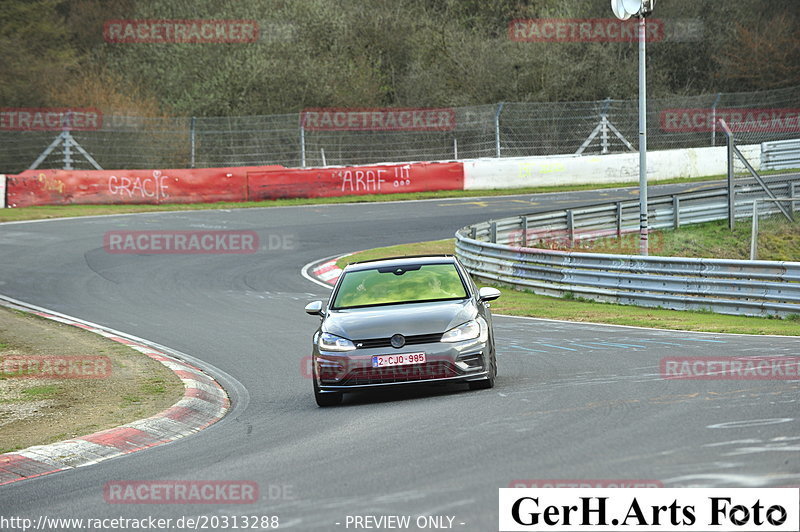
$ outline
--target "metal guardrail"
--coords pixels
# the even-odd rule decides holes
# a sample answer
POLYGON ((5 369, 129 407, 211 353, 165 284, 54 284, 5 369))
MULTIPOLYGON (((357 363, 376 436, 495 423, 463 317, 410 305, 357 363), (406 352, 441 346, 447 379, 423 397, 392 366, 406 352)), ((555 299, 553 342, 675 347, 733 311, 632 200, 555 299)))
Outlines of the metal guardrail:
MULTIPOLYGON (((800 314, 800 262, 788 262, 603 254, 559 250, 531 246, 573 245, 581 240, 639 232, 638 200, 533 214, 479 223, 460 229, 456 234, 456 253, 467 269, 476 277, 547 295, 562 296, 568 294, 605 302, 685 310, 710 310, 721 313, 741 315, 777 315, 800 314)), ((685 225, 728 218, 728 197, 726 187, 707 191, 652 198, 648 205, 652 229, 675 228, 685 225)), ((742 218, 752 217, 752 201, 767 197, 760 186, 736 188, 735 217, 742 218)), ((776 195, 796 198, 800 189, 800 177, 772 187, 776 195)), ((781 212, 772 201, 765 203, 761 214, 781 212)))
POLYGON ((800 168, 800 139, 793 139, 791 140, 765 142, 761 144, 761 170, 774 170, 796 168, 800 168))

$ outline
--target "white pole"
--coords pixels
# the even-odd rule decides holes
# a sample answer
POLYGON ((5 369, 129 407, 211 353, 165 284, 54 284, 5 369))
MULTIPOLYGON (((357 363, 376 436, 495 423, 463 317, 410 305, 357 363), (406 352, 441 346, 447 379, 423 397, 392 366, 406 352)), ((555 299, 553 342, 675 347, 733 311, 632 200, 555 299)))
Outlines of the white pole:
POLYGON ((753 200, 751 235, 750 260, 756 260, 757 254, 757 247, 758 225, 758 219, 757 200, 753 200))
POLYGON ((640 193, 640 255, 648 256, 648 249, 647 174, 646 154, 647 148, 646 117, 646 49, 645 45, 646 35, 646 17, 640 14, 639 31, 639 171, 640 193))
POLYGON ((301 167, 304 168, 306 167, 305 136, 305 132, 304 127, 301 123, 300 130, 300 159, 301 167))
POLYGON ((192 116, 190 122, 190 168, 195 168, 196 160, 196 117, 192 116))

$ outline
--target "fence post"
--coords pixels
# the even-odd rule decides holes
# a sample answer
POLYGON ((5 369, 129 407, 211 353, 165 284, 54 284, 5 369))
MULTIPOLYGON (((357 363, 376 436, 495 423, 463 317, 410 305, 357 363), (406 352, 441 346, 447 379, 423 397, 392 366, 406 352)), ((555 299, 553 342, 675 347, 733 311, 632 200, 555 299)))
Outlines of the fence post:
MULTIPOLYGON (((733 162, 734 158, 732 133, 725 131, 727 151, 727 176, 728 198, 728 219, 729 229, 733 230, 735 226, 735 204, 734 200, 735 192, 733 177, 734 168, 733 167, 733 162)), ((725 125, 721 124, 724 130, 727 129, 725 125)))
POLYGON ((497 243, 497 223, 496 221, 492 221, 490 225, 490 242, 493 243, 497 243))
POLYGON ((303 124, 301 122, 300 129, 300 157, 301 167, 304 168, 306 167, 306 157, 305 136, 305 132, 303 124))
POLYGON ((196 160, 196 117, 192 116, 190 122, 190 168, 195 168, 196 160))
POLYGON ((6 176, 0 173, 0 209, 6 208, 7 204, 6 197, 6 176))
POLYGON ((501 155, 500 125, 500 117, 502 110, 504 106, 504 102, 499 102, 495 115, 494 123, 495 127, 495 138, 496 156, 498 159, 501 155))
MULTIPOLYGON (((796 182, 792 182, 791 187, 791 198, 800 200, 800 197, 798 197, 798 183, 796 182)), ((792 210, 798 210, 798 205, 800 205, 800 201, 793 201, 792 204, 792 210)))
POLYGON ((680 199, 677 195, 673 195, 673 229, 679 229, 680 225, 680 199))
POLYGON ((606 97, 603 101, 601 113, 601 123, 602 127, 601 134, 601 154, 608 154, 610 146, 608 133, 609 127, 608 113, 612 101, 610 97, 606 97))
POLYGON ((458 160, 458 142, 456 137, 454 137, 453 140, 453 146, 454 156, 454 160, 458 160))
POLYGON ((712 147, 715 146, 716 132, 716 126, 717 122, 716 117, 716 109, 722 93, 717 93, 716 97, 712 105, 712 147))
POLYGON ((63 142, 63 158, 64 170, 73 170, 72 162, 71 141, 71 136, 68 131, 63 142))

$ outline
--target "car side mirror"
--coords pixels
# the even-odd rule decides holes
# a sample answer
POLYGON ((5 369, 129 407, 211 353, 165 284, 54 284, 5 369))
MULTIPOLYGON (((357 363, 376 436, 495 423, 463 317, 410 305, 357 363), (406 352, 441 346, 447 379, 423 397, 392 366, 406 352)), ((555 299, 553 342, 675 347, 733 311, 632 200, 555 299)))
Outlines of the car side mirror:
POLYGON ((308 303, 305 307, 305 312, 310 315, 324 316, 323 302, 319 300, 308 303))
POLYGON ((501 296, 501 292, 497 289, 492 287, 483 287, 479 289, 479 297, 480 301, 486 302, 495 300, 501 296))

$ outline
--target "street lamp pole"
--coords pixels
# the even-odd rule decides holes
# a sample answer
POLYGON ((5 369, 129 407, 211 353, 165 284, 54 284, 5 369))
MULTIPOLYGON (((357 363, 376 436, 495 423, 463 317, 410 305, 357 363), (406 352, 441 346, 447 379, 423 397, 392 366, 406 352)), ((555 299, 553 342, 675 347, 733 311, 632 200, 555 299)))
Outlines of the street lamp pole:
POLYGON ((611 0, 612 10, 618 19, 627 20, 633 16, 639 18, 638 27, 639 61, 639 166, 640 222, 640 255, 648 256, 648 212, 647 189, 647 166, 646 89, 646 18, 653 10, 655 0, 611 0))
POLYGON ((639 26, 639 143, 639 183, 640 205, 640 255, 647 256, 649 252, 648 239, 648 208, 647 185, 647 155, 646 80, 646 19, 644 15, 640 15, 639 26))

